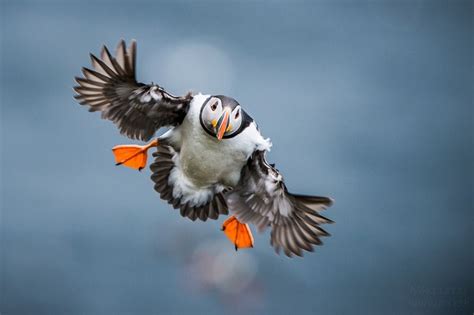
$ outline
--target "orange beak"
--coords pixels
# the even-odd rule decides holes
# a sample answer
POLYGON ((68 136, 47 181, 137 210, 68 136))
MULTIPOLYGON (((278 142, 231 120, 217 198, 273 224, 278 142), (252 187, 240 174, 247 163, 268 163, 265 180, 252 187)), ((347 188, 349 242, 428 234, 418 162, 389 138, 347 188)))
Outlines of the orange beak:
POLYGON ((228 127, 229 123, 229 115, 230 117, 229 111, 226 110, 221 116, 218 121, 216 127, 216 136, 218 140, 221 140, 223 137, 228 127))

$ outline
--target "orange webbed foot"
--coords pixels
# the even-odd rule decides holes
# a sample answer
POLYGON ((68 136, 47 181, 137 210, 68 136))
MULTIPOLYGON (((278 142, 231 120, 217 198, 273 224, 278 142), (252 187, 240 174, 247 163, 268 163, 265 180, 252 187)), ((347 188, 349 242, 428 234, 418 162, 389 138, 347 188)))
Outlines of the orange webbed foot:
POLYGON ((158 146, 158 140, 156 139, 143 146, 139 145, 120 145, 116 146, 112 149, 115 159, 117 165, 123 165, 140 171, 146 166, 147 160, 147 153, 148 149, 154 146, 158 146))
POLYGON ((234 215, 225 220, 222 226, 222 229, 228 238, 234 245, 236 251, 240 248, 249 248, 253 247, 254 241, 253 236, 249 227, 248 224, 240 223, 234 215))

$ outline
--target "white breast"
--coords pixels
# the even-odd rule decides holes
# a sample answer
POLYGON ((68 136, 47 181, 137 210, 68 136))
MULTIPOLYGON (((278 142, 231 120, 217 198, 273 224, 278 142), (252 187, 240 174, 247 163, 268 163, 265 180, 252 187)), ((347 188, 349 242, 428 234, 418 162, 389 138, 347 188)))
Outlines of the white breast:
POLYGON ((171 130, 163 136, 180 152, 175 160, 176 165, 170 180, 175 187, 174 194, 185 196, 187 200, 194 199, 202 204, 206 190, 220 191, 226 186, 234 187, 239 182, 241 170, 254 150, 269 150, 271 145, 269 140, 262 137, 255 124, 252 123, 237 136, 219 141, 205 132, 202 127, 199 120, 200 110, 203 103, 210 95, 199 94, 194 97, 187 115, 181 125, 171 130))

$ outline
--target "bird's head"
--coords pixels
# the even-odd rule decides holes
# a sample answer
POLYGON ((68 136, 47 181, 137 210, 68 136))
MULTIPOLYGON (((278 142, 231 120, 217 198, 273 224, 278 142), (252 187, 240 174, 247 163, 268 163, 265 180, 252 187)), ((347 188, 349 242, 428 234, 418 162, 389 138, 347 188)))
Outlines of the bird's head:
POLYGON ((241 132, 247 119, 247 116, 239 104, 235 99, 221 95, 217 95, 215 96, 211 96, 203 103, 200 114, 200 121, 202 126, 206 132, 220 140, 233 137, 241 132))

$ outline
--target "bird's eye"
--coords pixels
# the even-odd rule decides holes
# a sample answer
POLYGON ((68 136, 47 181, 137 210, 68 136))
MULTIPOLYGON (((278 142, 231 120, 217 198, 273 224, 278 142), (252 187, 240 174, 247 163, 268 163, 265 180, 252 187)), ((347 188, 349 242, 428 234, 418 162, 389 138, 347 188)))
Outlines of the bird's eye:
POLYGON ((234 118, 237 119, 239 118, 240 114, 240 110, 238 110, 235 115, 234 118))
POLYGON ((216 101, 212 103, 210 107, 212 111, 214 111, 218 108, 217 107, 218 102, 216 101))

